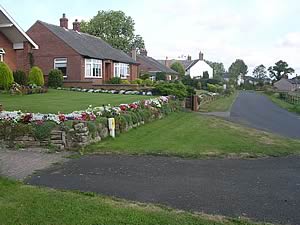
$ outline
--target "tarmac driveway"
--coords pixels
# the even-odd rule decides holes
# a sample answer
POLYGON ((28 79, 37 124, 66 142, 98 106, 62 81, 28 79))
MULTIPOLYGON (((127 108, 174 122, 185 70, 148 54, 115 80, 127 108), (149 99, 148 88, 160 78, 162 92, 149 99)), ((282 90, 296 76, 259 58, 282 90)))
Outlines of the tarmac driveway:
POLYGON ((300 225, 300 157, 270 158, 250 160, 236 159, 190 160, 171 157, 100 155, 93 155, 70 161, 62 165, 56 165, 50 169, 42 171, 26 181, 31 184, 51 187, 61 189, 69 189, 93 192, 143 202, 158 203, 181 209, 235 217, 242 216, 251 218, 255 220, 286 224, 300 225))
POLYGON ((254 128, 263 130, 278 134, 284 136, 292 138, 300 138, 300 116, 283 109, 271 101, 266 96, 253 92, 248 91, 244 91, 239 94, 236 100, 231 109, 230 116, 230 120, 234 122, 242 123, 254 128))

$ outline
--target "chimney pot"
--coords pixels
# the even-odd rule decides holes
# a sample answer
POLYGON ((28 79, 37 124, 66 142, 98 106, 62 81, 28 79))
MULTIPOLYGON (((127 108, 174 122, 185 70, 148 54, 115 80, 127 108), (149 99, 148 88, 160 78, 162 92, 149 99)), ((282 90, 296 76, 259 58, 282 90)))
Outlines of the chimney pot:
POLYGON ((68 29, 68 18, 67 20, 66 15, 64 12, 61 19, 60 17, 60 27, 64 27, 64 28, 68 29))
POLYGON ((80 32, 80 21, 79 23, 77 19, 75 19, 75 21, 73 23, 73 30, 76 31, 80 32))
POLYGON ((204 60, 204 55, 200 50, 199 55, 199 60, 204 60))
POLYGON ((147 50, 145 49, 141 49, 140 52, 141 55, 146 56, 147 56, 147 50))
POLYGON ((191 60, 192 59, 190 55, 189 54, 187 58, 190 62, 191 60))
POLYGON ((131 54, 132 58, 136 61, 137 59, 137 54, 136 49, 132 49, 131 54))

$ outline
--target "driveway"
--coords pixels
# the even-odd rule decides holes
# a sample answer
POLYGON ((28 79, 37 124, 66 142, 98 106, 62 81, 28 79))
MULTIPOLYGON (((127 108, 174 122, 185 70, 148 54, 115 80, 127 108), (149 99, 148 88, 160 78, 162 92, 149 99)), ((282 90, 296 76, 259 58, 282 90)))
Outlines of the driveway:
POLYGON ((30 184, 46 186, 61 189, 73 189, 92 192, 143 202, 164 204, 175 208, 235 217, 242 216, 251 218, 255 220, 296 225, 300 225, 300 157, 270 158, 250 160, 236 159, 190 160, 171 157, 100 155, 93 155, 69 161, 62 165, 55 165, 50 169, 41 171, 26 181, 30 184))
POLYGON ((248 91, 244 91, 239 94, 236 100, 231 109, 230 116, 230 120, 234 122, 242 123, 254 128, 263 130, 267 131, 284 136, 292 138, 300 138, 300 116, 283 109, 275 104, 271 101, 266 96, 253 92, 248 91))

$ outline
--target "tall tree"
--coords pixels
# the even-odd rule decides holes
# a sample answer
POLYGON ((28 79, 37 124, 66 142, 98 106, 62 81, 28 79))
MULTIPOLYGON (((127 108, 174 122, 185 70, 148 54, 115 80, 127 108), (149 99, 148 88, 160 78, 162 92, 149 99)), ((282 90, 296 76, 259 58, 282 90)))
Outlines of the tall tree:
POLYGON ((289 67, 288 63, 284 61, 281 60, 277 62, 276 61, 275 66, 270 66, 268 69, 269 72, 271 77, 274 78, 274 76, 276 80, 280 80, 281 78, 286 77, 290 74, 294 73, 296 71, 293 68, 289 67))
POLYGON ((106 11, 100 10, 102 11, 98 11, 97 15, 93 17, 90 21, 81 21, 81 31, 101 38, 108 43, 114 47, 122 50, 129 53, 132 48, 145 48, 143 38, 139 35, 135 35, 134 32, 135 31, 134 26, 135 25, 134 21, 130 16, 126 16, 125 12, 119 11, 114 11, 112 10, 106 11))
POLYGON ((219 80, 221 80, 222 77, 225 72, 225 69, 223 63, 209 61, 207 60, 204 61, 209 64, 213 69, 213 78, 219 80))
POLYGON ((257 80, 259 84, 260 85, 262 86, 263 85, 266 78, 267 78, 267 74, 266 67, 262 64, 254 68, 253 73, 253 75, 257 80))
POLYGON ((170 68, 179 73, 180 77, 183 77, 185 74, 185 70, 182 64, 178 62, 174 62, 171 66, 170 68))
POLYGON ((242 59, 238 59, 234 62, 233 62, 229 68, 228 73, 229 71, 230 80, 236 82, 239 75, 244 76, 248 73, 248 67, 242 59))

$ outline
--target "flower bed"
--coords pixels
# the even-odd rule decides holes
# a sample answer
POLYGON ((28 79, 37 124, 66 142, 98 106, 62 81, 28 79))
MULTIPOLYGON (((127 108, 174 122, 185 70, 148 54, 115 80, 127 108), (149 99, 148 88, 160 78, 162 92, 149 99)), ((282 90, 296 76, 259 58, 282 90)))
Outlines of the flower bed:
POLYGON ((129 104, 122 104, 115 107, 109 106, 94 107, 90 106, 87 110, 77 111, 67 114, 60 114, 24 113, 20 111, 0 111, 0 140, 4 140, 7 144, 12 145, 18 144, 23 146, 42 145, 53 145, 58 148, 62 149, 85 145, 95 141, 99 141, 108 136, 108 129, 107 118, 115 118, 116 124, 116 133, 118 134, 140 125, 162 117, 174 111, 181 109, 181 104, 172 97, 159 97, 157 98, 140 101, 129 104))

